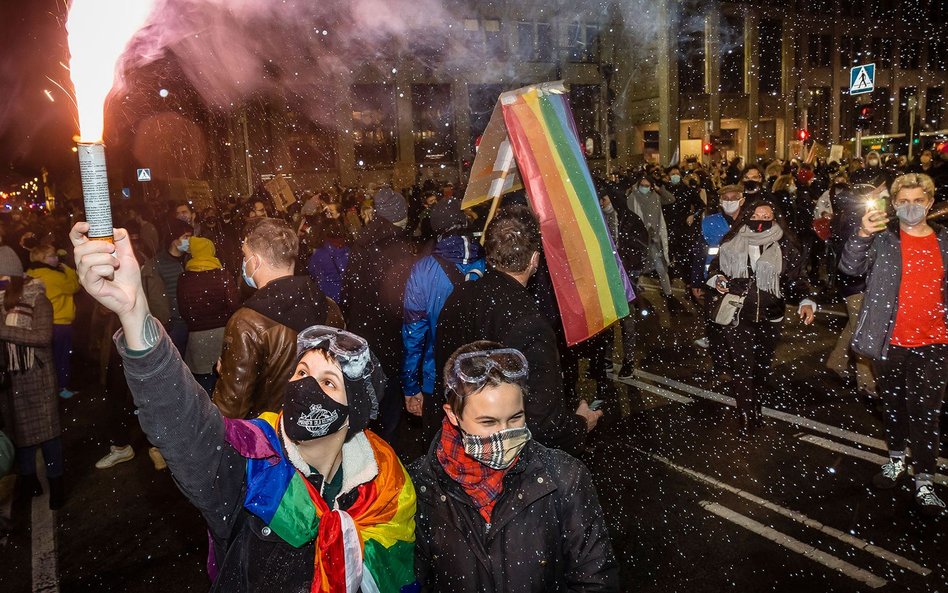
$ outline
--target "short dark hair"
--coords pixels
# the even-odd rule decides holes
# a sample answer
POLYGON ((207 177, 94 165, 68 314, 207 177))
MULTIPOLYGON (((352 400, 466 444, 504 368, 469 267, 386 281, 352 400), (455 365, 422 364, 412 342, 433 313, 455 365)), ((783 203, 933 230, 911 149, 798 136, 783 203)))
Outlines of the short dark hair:
POLYGON ((191 225, 176 218, 170 218, 165 226, 164 241, 164 246, 168 247, 182 236, 188 233, 193 233, 193 228, 191 225))
POLYGON ((253 252, 261 257, 273 266, 282 267, 288 267, 295 264, 299 250, 299 241, 297 235, 284 220, 272 218, 254 218, 246 225, 244 241, 253 252))
POLYGON ((494 387, 501 384, 514 384, 519 386, 525 398, 527 394, 527 387, 526 378, 513 380, 505 377, 499 368, 490 368, 485 381, 477 387, 461 382, 459 389, 459 393, 447 386, 453 377, 455 362, 460 355, 471 352, 502 349, 506 347, 500 343, 486 340, 480 340, 461 346, 453 352, 447 361, 443 370, 443 376, 446 387, 446 401, 456 416, 461 417, 465 407, 468 396, 472 395, 487 387, 494 387))
POLYGON ((485 249, 487 262, 497 270, 510 273, 521 273, 528 269, 534 252, 539 252, 541 248, 541 237, 538 222, 528 207, 517 205, 503 208, 488 226, 485 235, 485 249))

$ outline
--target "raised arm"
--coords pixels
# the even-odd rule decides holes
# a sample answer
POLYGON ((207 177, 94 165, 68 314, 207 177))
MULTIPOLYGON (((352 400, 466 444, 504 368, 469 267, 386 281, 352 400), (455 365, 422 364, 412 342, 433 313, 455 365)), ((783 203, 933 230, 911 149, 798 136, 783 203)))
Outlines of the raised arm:
POLYGON ((81 284, 95 300, 118 315, 123 328, 116 336, 117 347, 124 360, 126 376, 138 410, 138 418, 149 440, 158 447, 168 464, 180 489, 204 515, 215 537, 226 537, 240 499, 245 466, 236 451, 225 443, 223 419, 185 365, 159 323, 150 315, 141 282, 140 268, 135 260, 127 233, 122 229, 114 229, 114 243, 87 239, 88 223, 80 222, 75 225, 70 233, 81 284))

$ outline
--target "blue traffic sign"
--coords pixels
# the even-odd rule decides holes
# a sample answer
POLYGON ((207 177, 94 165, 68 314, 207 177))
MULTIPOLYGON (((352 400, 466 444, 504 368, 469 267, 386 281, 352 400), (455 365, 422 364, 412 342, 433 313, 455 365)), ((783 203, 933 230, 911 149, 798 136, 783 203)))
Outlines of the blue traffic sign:
POLYGON ((875 69, 875 63, 872 64, 858 65, 851 68, 850 79, 850 95, 856 95, 870 93, 874 91, 875 69))
POLYGON ((142 168, 137 170, 137 180, 140 182, 148 182, 152 180, 152 177, 150 168, 142 168))

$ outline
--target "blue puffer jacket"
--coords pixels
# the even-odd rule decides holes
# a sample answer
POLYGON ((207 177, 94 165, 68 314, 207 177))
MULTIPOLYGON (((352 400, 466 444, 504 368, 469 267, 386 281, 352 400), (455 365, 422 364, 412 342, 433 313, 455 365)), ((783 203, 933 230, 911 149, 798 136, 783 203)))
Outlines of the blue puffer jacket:
POLYGON ((485 262, 481 246, 468 235, 450 235, 441 239, 434 248, 432 254, 421 259, 413 266, 406 286, 404 300, 404 320, 402 330, 404 357, 402 368, 402 388, 406 397, 420 393, 430 394, 434 391, 436 374, 434 349, 436 327, 441 310, 454 289, 454 285, 437 260, 436 256, 454 264, 466 280, 477 280, 484 274, 485 262))
POLYGON ((328 241, 324 245, 314 250, 308 262, 308 271, 310 276, 324 293, 337 303, 339 303, 343 277, 349 260, 350 248, 344 244, 338 244, 328 241))

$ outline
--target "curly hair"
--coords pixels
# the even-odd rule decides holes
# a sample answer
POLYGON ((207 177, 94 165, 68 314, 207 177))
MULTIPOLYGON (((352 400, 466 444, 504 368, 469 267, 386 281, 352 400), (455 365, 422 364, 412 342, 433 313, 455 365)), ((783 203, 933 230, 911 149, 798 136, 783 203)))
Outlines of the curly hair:
POLYGON ((487 227, 485 239, 486 262, 499 271, 510 273, 521 273, 528 269, 534 252, 539 252, 541 248, 541 238, 538 222, 527 206, 519 206, 504 207, 487 227))

